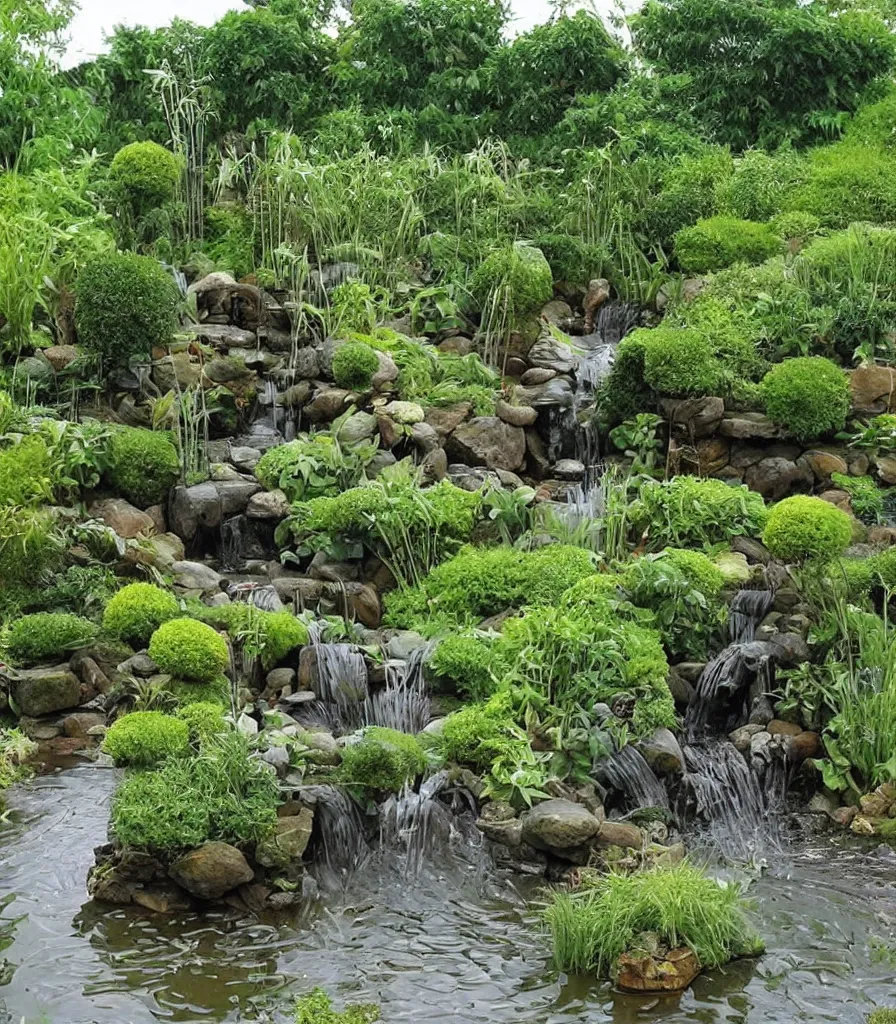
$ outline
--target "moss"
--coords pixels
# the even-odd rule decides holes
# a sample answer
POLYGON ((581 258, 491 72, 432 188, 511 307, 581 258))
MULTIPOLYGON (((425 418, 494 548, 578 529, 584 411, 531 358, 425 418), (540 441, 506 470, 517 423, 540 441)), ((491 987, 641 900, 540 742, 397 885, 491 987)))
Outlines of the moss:
POLYGON ((663 557, 683 573, 688 580, 708 598, 715 598, 719 596, 725 583, 725 578, 723 573, 708 556, 701 552, 692 550, 670 548, 663 551, 663 557))
POLYGON ((515 327, 524 315, 535 311, 551 299, 553 283, 551 269, 543 253, 538 249, 524 243, 517 243, 511 246, 497 250, 487 257, 475 271, 471 284, 471 292, 480 310, 487 313, 491 305, 496 312, 504 313, 515 327))
POLYGON ((370 346, 362 342, 349 342, 339 346, 334 353, 332 364, 332 370, 335 382, 341 387, 354 391, 364 391, 370 388, 372 378, 378 369, 379 363, 376 353, 370 346))
POLYGON ((881 149, 844 142, 837 145, 821 147, 812 154, 807 181, 795 193, 790 207, 814 214, 826 228, 843 228, 854 222, 886 223, 896 220, 896 156, 881 149))
POLYGON ((453 713, 446 718, 439 738, 439 744, 443 755, 447 761, 467 766, 479 771, 488 770, 491 766, 497 746, 509 737, 513 723, 505 695, 498 695, 483 703, 472 704, 453 713))
POLYGON ((675 256, 681 268, 688 273, 702 274, 723 269, 735 263, 760 263, 779 252, 781 247, 780 239, 768 225, 751 221, 721 216, 698 221, 695 226, 680 230, 675 237, 675 256))
POLYGON ((361 786, 371 790, 397 792, 426 770, 426 757, 418 740, 413 736, 382 727, 371 727, 365 731, 358 742, 346 745, 343 749, 339 775, 343 784, 361 786))
POLYGON ((203 623, 188 619, 175 619, 160 626, 152 636, 149 646, 149 654, 163 672, 170 674, 177 679, 200 683, 213 681, 223 673, 229 662, 229 653, 227 643, 214 629, 203 623))
POLYGON ((189 749, 190 730, 187 723, 176 718, 156 711, 138 711, 123 716, 110 726, 103 743, 103 750, 119 764, 148 768, 153 767, 169 757, 185 755, 189 749))
POLYGON ((775 558, 790 562, 797 562, 811 559, 830 561, 839 557, 850 544, 852 537, 851 519, 837 507, 819 498, 799 495, 783 500, 772 507, 762 537, 763 542, 775 558))
POLYGON ((495 685, 491 670, 493 639, 486 634, 469 633, 453 633, 441 640, 430 661, 431 669, 439 676, 452 682, 454 692, 474 700, 480 700, 488 697, 495 685))
POLYGON ((896 1009, 879 1009, 872 1012, 867 1019, 867 1024, 896 1024, 896 1009))
POLYGON ((295 1024, 371 1024, 381 1019, 379 1007, 373 1004, 349 1004, 341 1011, 336 1011, 329 996, 321 989, 316 989, 298 1000, 295 1007, 295 1024))
POLYGON ((192 741, 200 743, 227 730, 227 726, 224 716, 224 709, 219 703, 199 701, 182 706, 176 710, 175 716, 187 724, 192 741))
POLYGON ((88 350, 101 356, 109 368, 126 364, 131 356, 148 358, 154 347, 169 344, 177 325, 178 291, 171 274, 152 258, 129 253, 115 253, 94 257, 87 263, 77 279, 75 317, 79 340, 88 350))
POLYGON ((153 633, 166 622, 177 617, 181 612, 175 595, 152 584, 139 582, 125 586, 109 600, 104 611, 103 627, 106 632, 137 647, 141 647, 148 643, 153 633))
POLYGON ((109 442, 109 467, 106 474, 112 487, 129 501, 141 509, 164 502, 169 491, 178 481, 180 465, 177 451, 168 434, 139 428, 121 427, 114 432, 109 442))
POLYGON ((821 357, 792 358, 773 367, 762 381, 761 393, 769 418, 799 440, 811 440, 829 432, 843 429, 850 406, 850 394, 848 378, 842 370, 829 360, 821 357))
POLYGON ((76 649, 87 646, 96 636, 96 626, 88 620, 74 614, 42 612, 17 618, 6 630, 3 639, 3 647, 7 656, 13 663, 28 665, 61 658, 76 649))
POLYGON ((51 500, 53 496, 53 479, 57 471, 46 443, 42 437, 33 435, 24 437, 15 444, 0 451, 0 504, 7 506, 24 506, 51 500))
POLYGON ((128 144, 115 154, 110 169, 110 179, 117 187, 121 195, 137 213, 145 213, 174 199, 176 187, 180 179, 180 165, 176 156, 156 143, 147 141, 128 144))

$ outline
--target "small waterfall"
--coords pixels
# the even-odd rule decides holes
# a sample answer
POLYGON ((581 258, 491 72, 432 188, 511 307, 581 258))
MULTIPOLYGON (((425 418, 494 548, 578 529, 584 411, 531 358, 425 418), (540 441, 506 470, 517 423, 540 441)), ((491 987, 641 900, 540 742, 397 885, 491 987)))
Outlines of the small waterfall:
POLYGON ((271 612, 279 612, 286 609, 280 600, 275 587, 271 584, 264 584, 251 581, 232 584, 227 591, 232 600, 239 603, 246 603, 256 608, 260 611, 271 612))
POLYGON ((634 806, 630 809, 653 808, 669 808, 668 796, 664 787, 657 778, 640 752, 632 744, 628 744, 620 750, 596 764, 597 777, 601 783, 624 794, 627 801, 634 806))
POLYGON ((754 641, 757 627, 768 613, 774 603, 775 593, 770 590, 744 590, 736 592, 730 606, 729 635, 732 643, 742 643, 754 641))
POLYGON ((314 829, 323 852, 324 863, 327 869, 342 878, 355 872, 369 859, 371 851, 366 838, 366 829, 362 809, 349 793, 339 787, 328 785, 308 787, 304 791, 315 798, 314 829))
POLYGON ((324 625, 314 622, 309 625, 309 641, 316 653, 318 682, 316 688, 317 700, 303 706, 294 713, 297 720, 305 726, 323 726, 336 734, 353 732, 365 725, 365 708, 370 699, 367 665, 361 652, 352 644, 324 643, 321 638, 324 625))
POLYGON ((386 662, 386 685, 384 689, 376 691, 365 701, 362 711, 363 725, 376 725, 415 735, 423 730, 431 718, 431 697, 424 676, 424 667, 435 645, 431 643, 413 650, 406 662, 386 662))
POLYGON ((277 547, 274 541, 274 528, 271 521, 251 518, 243 514, 226 519, 221 523, 219 556, 223 572, 242 572, 248 562, 268 560, 277 554, 277 547))
POLYGON ((391 796, 380 809, 380 847, 383 852, 398 856, 403 875, 413 877, 419 875, 425 865, 434 861, 436 853, 442 851, 451 841, 454 824, 454 814, 438 797, 449 781, 449 772, 442 771, 423 782, 417 792, 407 786, 398 794, 391 796))

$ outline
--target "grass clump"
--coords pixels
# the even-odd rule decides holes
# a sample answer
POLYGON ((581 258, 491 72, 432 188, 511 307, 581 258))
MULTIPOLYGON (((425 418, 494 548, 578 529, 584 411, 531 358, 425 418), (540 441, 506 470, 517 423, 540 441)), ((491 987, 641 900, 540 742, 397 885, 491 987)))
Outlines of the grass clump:
POLYGON ((764 377, 761 386, 761 393, 769 418, 799 440, 811 440, 831 431, 843 430, 850 407, 850 391, 847 376, 834 362, 821 357, 792 358, 776 365, 764 377))
POLYGON ((168 591, 149 583, 138 582, 127 585, 115 594, 106 605, 103 617, 103 628, 107 633, 136 647, 143 647, 159 627, 181 614, 177 599, 168 591))
POLYGON ((40 612, 19 618, 9 625, 3 637, 3 648, 8 658, 14 663, 28 665, 59 658, 74 650, 87 646, 96 637, 97 627, 88 620, 73 614, 49 612, 40 612))
POLYGON ((798 495, 777 503, 770 511, 767 524, 762 535, 762 541, 774 557, 789 562, 800 562, 808 560, 832 561, 840 556, 850 544, 852 537, 852 524, 848 515, 834 505, 820 498, 798 495))
POLYGON ((372 790, 397 792, 424 772, 426 768, 426 756, 417 738, 388 728, 372 727, 365 730, 358 742, 347 745, 342 752, 342 762, 339 772, 341 781, 347 785, 361 786, 372 790))
POLYGON ((373 375, 378 371, 379 363, 376 353, 373 348, 363 342, 356 341, 343 344, 338 347, 333 355, 332 368, 334 380, 340 387, 353 391, 365 391, 370 388, 373 375))
POLYGON ((373 1024, 381 1019, 379 1007, 372 1004, 360 1004, 348 1005, 341 1012, 333 1009, 332 999, 319 987, 298 1000, 295 1007, 295 1024, 373 1024))
POLYGON ((191 682, 208 683, 218 678, 229 664, 229 653, 227 644, 223 637, 212 628, 204 623, 188 619, 175 619, 160 626, 152 636, 149 646, 149 654, 161 670, 178 679, 191 682))
POLYGON ((102 749, 113 758, 117 764, 134 766, 142 768, 151 768, 171 757, 183 756, 189 751, 190 729, 186 722, 157 711, 137 711, 123 716, 113 723, 106 734, 102 749))
POLYGON ((659 868, 630 875, 612 874, 597 878, 592 885, 575 892, 556 892, 544 914, 552 936, 554 961, 558 969, 580 973, 593 971, 604 977, 613 977, 619 956, 636 947, 640 933, 655 933, 668 948, 690 947, 702 967, 720 966, 739 956, 757 953, 762 945, 748 922, 745 902, 739 885, 719 883, 688 863, 668 868, 659 868))
POLYGON ((762 262, 779 252, 781 248, 780 237, 766 224, 729 217, 720 216, 698 221, 695 226, 681 229, 675 236, 675 255, 681 269, 690 273, 702 274, 723 269, 739 262, 751 264, 762 262))
POLYGON ((872 1012, 867 1019, 867 1024, 896 1024, 896 1009, 879 1009, 872 1012))
POLYGON ((488 633, 471 632, 453 633, 443 638, 430 659, 431 669, 440 677, 453 683, 454 692, 474 700, 485 699, 495 687, 491 669, 493 638, 488 633))
POLYGON ((121 427, 112 434, 109 445, 109 467, 106 474, 110 483, 118 493, 140 508, 162 503, 170 490, 178 481, 180 466, 177 450, 166 433, 138 428, 121 427))

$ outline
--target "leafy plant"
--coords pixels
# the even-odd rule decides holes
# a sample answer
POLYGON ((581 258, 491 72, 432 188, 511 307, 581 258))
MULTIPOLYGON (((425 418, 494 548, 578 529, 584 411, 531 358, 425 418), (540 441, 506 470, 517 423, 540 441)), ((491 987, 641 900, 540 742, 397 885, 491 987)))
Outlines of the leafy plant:
POLYGON ((651 413, 639 413, 632 420, 627 420, 610 431, 610 441, 628 458, 633 459, 632 472, 637 473, 651 473, 656 467, 663 445, 662 439, 658 435, 662 421, 661 417, 651 413))
POLYGON ((301 436, 295 440, 267 450, 255 468, 256 477, 268 489, 282 489, 290 501, 306 501, 317 497, 334 496, 357 485, 365 469, 378 451, 376 442, 360 442, 344 447, 332 433, 320 432, 301 436))
POLYGON ((321 989, 316 989, 298 1000, 295 1007, 295 1024, 372 1024, 381 1019, 379 1007, 371 1004, 363 1005, 348 1005, 341 1011, 334 1010, 331 998, 321 989))

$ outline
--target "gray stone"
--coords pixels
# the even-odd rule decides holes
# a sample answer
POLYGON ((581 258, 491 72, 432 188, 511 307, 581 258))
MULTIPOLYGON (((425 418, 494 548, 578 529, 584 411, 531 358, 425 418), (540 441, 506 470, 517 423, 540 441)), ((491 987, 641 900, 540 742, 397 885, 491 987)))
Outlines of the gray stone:
POLYGON ((411 437, 416 447, 422 452, 427 454, 441 448, 441 439, 437 430, 431 425, 425 422, 421 422, 413 425, 411 429, 411 437))
POLYGON ((578 481, 584 478, 585 471, 585 465, 576 459, 560 459, 553 467, 553 474, 558 480, 569 481, 578 481))
POLYGON ((355 413, 342 423, 336 434, 337 439, 343 444, 353 446, 373 437, 377 430, 377 416, 363 411, 355 413))
POLYGON ((680 746, 674 734, 668 728, 659 728, 649 737, 639 742, 638 747, 647 762, 654 771, 663 774, 681 773, 684 769, 684 757, 680 746))
POLYGON ((50 668, 41 668, 20 672, 10 685, 11 694, 19 713, 24 716, 35 717, 76 707, 80 704, 81 682, 66 664, 50 668))
POLYGON ((601 821, 583 806, 564 799, 552 799, 538 804, 522 816, 521 840, 537 849, 562 856, 576 850, 591 841, 601 829, 601 821))
POLYGON ((127 540, 155 533, 155 524, 151 516, 135 507, 122 498, 111 498, 91 503, 87 514, 92 518, 100 520, 120 537, 127 540))
POLYGON ((484 466, 490 469, 501 469, 513 471, 521 469, 525 461, 526 437, 521 428, 512 426, 495 417, 476 417, 457 428, 445 444, 448 457, 471 466, 484 466))
POLYGON ((425 412, 422 406, 417 403, 401 401, 392 401, 387 404, 382 411, 391 419, 397 423, 410 425, 425 421, 425 412))
POLYGON ((147 653, 138 653, 129 658, 117 666, 118 672, 127 675, 133 675, 142 678, 148 678, 158 673, 158 667, 152 658, 147 653))
POLYGON ((516 427, 525 427, 533 425, 537 421, 538 411, 534 407, 526 405, 512 405, 500 398, 496 404, 496 414, 502 421, 516 427))
POLYGON ((286 518, 290 512, 290 502, 282 490, 276 489, 269 492, 260 492, 250 497, 245 513, 248 518, 278 520, 286 518))
POLYGON ((748 487, 762 495, 766 500, 777 501, 796 491, 806 491, 812 487, 814 480, 812 471, 806 466, 800 466, 795 462, 783 457, 772 457, 763 459, 746 470, 744 479, 748 487))
POLYGON ((304 807, 298 815, 278 818, 273 835, 257 844, 255 858, 261 866, 272 868, 284 868, 301 861, 311 837, 313 825, 313 810, 304 807))
POLYGON ((644 836, 640 829, 633 825, 623 822, 606 820, 600 825, 600 829, 596 839, 597 844, 602 847, 618 846, 627 849, 641 849, 644 845, 644 836))
POLYGON ((719 433, 726 437, 743 440, 752 439, 774 439, 780 437, 780 430, 764 414, 757 412, 739 412, 725 415, 719 426, 719 433))
POLYGON ((531 366, 544 368, 553 370, 559 373, 572 373, 579 367, 579 358, 570 344, 556 338, 553 334, 545 332, 538 339, 530 350, 527 357, 531 366))
POLYGON ((176 591, 192 594, 216 593, 220 591, 223 577, 209 566, 202 563, 190 561, 181 561, 173 564, 172 571, 174 578, 174 587, 176 591))
POLYGON ((724 414, 724 401, 714 395, 694 398, 682 399, 664 399, 661 404, 662 411, 672 425, 685 431, 689 437, 693 439, 710 437, 716 432, 724 414))
POLYGON ((231 462, 239 469, 245 472, 253 472, 262 455, 259 449, 247 446, 234 446, 230 448, 229 455, 231 462))
POLYGON ((254 874, 243 854, 233 846, 220 842, 208 842, 178 859, 169 867, 169 875, 176 883, 196 897, 208 900, 216 900, 238 886, 253 881, 254 874))

